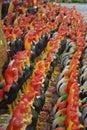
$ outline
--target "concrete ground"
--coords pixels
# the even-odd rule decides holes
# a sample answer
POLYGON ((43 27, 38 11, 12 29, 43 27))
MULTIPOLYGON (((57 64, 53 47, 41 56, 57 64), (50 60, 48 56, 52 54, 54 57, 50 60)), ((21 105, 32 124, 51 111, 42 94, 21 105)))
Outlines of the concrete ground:
POLYGON ((75 3, 77 4, 73 4, 69 3, 71 4, 63 3, 60 5, 65 6, 66 6, 70 8, 71 7, 75 6, 77 10, 83 14, 85 18, 86 22, 87 20, 87 4, 86 3, 84 4, 79 4, 75 3))

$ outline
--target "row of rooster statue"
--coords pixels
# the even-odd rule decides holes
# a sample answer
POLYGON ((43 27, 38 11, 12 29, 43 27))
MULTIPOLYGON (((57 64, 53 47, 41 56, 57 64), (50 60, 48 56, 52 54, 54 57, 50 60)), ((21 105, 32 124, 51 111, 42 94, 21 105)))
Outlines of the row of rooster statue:
POLYGON ((4 33, 6 38, 7 54, 7 60, 4 65, 2 69, 2 73, 4 81, 0 86, 0 130, 87 130, 87 68, 87 37, 86 33, 87 29, 87 24, 82 15, 74 8, 76 7, 71 8, 63 7, 53 2, 53 3, 45 1, 38 0, 38 4, 34 3, 30 0, 23 0, 21 1, 13 0, 8 4, 6 4, 7 8, 2 16, 2 29, 4 33))

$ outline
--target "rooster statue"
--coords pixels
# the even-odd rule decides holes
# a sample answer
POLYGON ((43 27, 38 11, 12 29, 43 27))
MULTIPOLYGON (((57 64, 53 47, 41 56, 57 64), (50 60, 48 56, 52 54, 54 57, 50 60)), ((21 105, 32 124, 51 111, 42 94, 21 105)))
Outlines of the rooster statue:
POLYGON ((2 4, 2 0, 0 0, 0 83, 1 83, 3 79, 2 72, 2 68, 4 65, 6 61, 7 57, 6 46, 6 42, 4 34, 2 30, 2 21, 1 16, 2 4))

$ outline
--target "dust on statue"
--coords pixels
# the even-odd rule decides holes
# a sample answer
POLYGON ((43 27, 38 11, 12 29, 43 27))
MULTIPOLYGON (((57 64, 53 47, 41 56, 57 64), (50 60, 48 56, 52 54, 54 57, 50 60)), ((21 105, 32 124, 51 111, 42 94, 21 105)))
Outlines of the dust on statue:
POLYGON ((0 83, 1 83, 3 79, 2 72, 2 68, 5 63, 7 58, 6 47, 6 42, 4 34, 2 30, 2 23, 1 16, 2 4, 2 0, 0 0, 0 83))

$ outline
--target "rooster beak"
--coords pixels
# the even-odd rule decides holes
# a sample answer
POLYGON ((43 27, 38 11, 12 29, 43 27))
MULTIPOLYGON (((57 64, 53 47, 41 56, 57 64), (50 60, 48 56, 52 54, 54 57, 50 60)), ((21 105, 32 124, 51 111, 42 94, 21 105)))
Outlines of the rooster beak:
POLYGON ((83 128, 85 127, 81 124, 80 123, 79 128, 83 128))
POLYGON ((79 94, 82 93, 81 89, 80 91, 79 89, 79 94))

